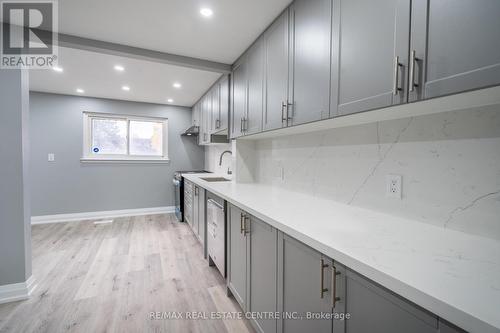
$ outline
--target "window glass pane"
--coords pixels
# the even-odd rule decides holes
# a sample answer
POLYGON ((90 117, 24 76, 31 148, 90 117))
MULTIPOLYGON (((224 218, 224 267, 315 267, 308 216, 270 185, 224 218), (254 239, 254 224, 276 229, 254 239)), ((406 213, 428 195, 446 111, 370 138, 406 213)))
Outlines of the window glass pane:
POLYGON ((91 150, 93 154, 127 154, 127 121, 120 119, 92 119, 92 145, 91 150))
POLYGON ((163 156, 163 122, 132 121, 131 121, 130 122, 130 155, 157 156, 163 156))

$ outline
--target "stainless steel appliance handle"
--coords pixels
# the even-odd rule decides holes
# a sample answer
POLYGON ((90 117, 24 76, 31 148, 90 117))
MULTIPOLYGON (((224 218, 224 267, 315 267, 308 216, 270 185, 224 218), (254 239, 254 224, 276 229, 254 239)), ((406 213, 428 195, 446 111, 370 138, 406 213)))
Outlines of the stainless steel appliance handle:
POLYGON ((216 201, 212 199, 208 199, 207 202, 208 204, 212 204, 223 210, 224 209, 223 205, 220 204, 216 201))

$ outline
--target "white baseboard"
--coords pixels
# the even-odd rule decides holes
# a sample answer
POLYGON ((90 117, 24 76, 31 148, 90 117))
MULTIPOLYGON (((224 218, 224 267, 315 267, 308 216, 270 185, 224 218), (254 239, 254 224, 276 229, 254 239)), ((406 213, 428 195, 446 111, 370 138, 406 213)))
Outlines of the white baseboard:
POLYGON ((159 207, 135 209, 90 212, 66 214, 49 215, 39 216, 31 216, 31 225, 39 224, 56 223, 71 222, 83 220, 89 220, 124 217, 146 215, 163 214, 175 212, 175 206, 167 206, 165 207, 159 207))
POLYGON ((24 282, 0 286, 0 304, 28 299, 32 293, 35 289, 37 285, 36 285, 34 276, 33 275, 24 282))

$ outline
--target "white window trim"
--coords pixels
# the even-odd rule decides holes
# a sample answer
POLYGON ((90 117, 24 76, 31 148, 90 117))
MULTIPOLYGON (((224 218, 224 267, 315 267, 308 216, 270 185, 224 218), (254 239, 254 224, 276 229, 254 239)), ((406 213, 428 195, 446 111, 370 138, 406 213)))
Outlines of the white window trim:
MULTIPOLYGON (((168 118, 144 116, 123 115, 104 113, 96 113, 85 111, 83 113, 83 153, 80 162, 96 163, 146 163, 169 163, 170 161, 168 154, 168 118), (91 140, 92 126, 91 118, 96 118, 107 119, 112 118, 121 119, 129 121, 134 120, 138 121, 163 122, 163 156, 143 156, 125 155, 105 154, 98 155, 92 153, 92 144, 91 140)), ((127 145, 130 145, 127 135, 127 145)))

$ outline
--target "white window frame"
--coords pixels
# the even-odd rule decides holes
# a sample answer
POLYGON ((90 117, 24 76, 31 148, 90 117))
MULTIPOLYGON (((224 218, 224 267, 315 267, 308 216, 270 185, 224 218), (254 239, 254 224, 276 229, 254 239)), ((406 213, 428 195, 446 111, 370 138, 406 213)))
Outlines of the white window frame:
POLYGON ((168 119, 166 118, 143 116, 122 115, 116 114, 89 112, 85 111, 83 114, 83 154, 81 160, 83 162, 122 162, 145 163, 167 163, 170 161, 168 155, 168 119), (163 125, 162 135, 163 142, 162 146, 163 152, 162 156, 152 156, 123 154, 95 154, 92 150, 92 119, 118 119, 127 121, 127 150, 129 153, 130 145, 129 131, 130 127, 130 121, 157 122, 161 122, 163 125))

